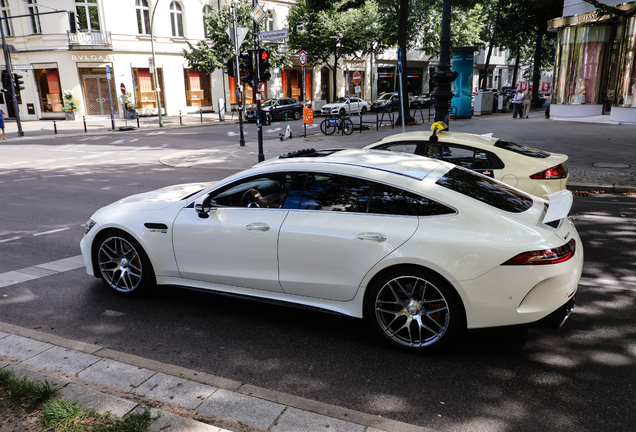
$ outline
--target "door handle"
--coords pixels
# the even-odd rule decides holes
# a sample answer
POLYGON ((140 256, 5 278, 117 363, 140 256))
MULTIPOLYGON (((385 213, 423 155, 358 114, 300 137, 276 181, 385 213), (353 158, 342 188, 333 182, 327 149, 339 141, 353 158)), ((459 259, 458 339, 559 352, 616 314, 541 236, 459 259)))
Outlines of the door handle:
POLYGON ((258 231, 265 232, 269 230, 270 226, 264 223, 251 223, 246 226, 247 229, 251 231, 258 231))
POLYGON ((368 240, 373 241, 382 242, 386 240, 386 236, 382 234, 378 233, 361 233, 359 234, 358 234, 357 238, 361 240, 368 240))

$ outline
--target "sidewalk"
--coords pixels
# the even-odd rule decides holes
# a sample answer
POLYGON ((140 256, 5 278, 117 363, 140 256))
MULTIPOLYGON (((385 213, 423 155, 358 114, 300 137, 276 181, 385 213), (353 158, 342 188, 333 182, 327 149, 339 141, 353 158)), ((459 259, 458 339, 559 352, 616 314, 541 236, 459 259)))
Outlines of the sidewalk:
POLYGON ((231 380, 115 351, 95 345, 69 340, 0 322, 0 368, 10 368, 19 376, 25 376, 31 379, 47 379, 60 389, 58 395, 70 401, 77 401, 84 407, 103 413, 107 411, 120 416, 146 405, 150 405, 155 415, 157 408, 164 415, 150 425, 149 431, 182 432, 312 432, 316 431, 345 432, 432 432, 432 430, 261 388, 231 380))

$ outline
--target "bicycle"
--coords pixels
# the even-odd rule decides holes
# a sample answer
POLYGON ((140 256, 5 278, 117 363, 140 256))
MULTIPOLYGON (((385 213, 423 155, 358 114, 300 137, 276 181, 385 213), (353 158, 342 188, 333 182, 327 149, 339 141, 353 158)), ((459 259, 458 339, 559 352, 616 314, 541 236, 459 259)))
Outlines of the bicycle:
POLYGON ((320 126, 321 132, 326 135, 331 135, 337 130, 342 131, 343 135, 350 135, 353 131, 353 122, 348 118, 341 116, 329 116, 322 121, 320 126))

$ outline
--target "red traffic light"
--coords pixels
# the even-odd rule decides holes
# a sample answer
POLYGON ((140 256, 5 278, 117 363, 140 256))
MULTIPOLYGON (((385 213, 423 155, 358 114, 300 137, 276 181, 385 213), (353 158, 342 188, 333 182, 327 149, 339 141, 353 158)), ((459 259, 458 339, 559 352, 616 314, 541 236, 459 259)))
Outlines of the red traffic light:
POLYGON ((261 56, 260 56, 262 60, 266 60, 269 56, 268 52, 264 50, 261 51, 261 56))

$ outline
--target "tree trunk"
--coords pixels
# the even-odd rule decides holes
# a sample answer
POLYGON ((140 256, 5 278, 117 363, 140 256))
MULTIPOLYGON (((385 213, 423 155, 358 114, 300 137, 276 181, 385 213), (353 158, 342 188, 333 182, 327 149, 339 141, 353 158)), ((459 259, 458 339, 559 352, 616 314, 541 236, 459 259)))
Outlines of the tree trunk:
POLYGON ((543 41, 544 35, 546 31, 542 26, 537 33, 537 38, 535 44, 535 52, 533 70, 533 84, 532 99, 534 106, 538 106, 539 97, 538 99, 539 86, 541 77, 541 67, 543 52, 543 41))
POLYGON ((517 53, 515 59, 515 63, 513 73, 513 80, 511 84, 511 87, 513 90, 516 89, 516 83, 518 71, 519 67, 520 53, 517 53))
POLYGON ((338 59, 336 59, 335 62, 334 67, 332 67, 333 88, 332 89, 332 103, 337 97, 337 71, 338 59))

